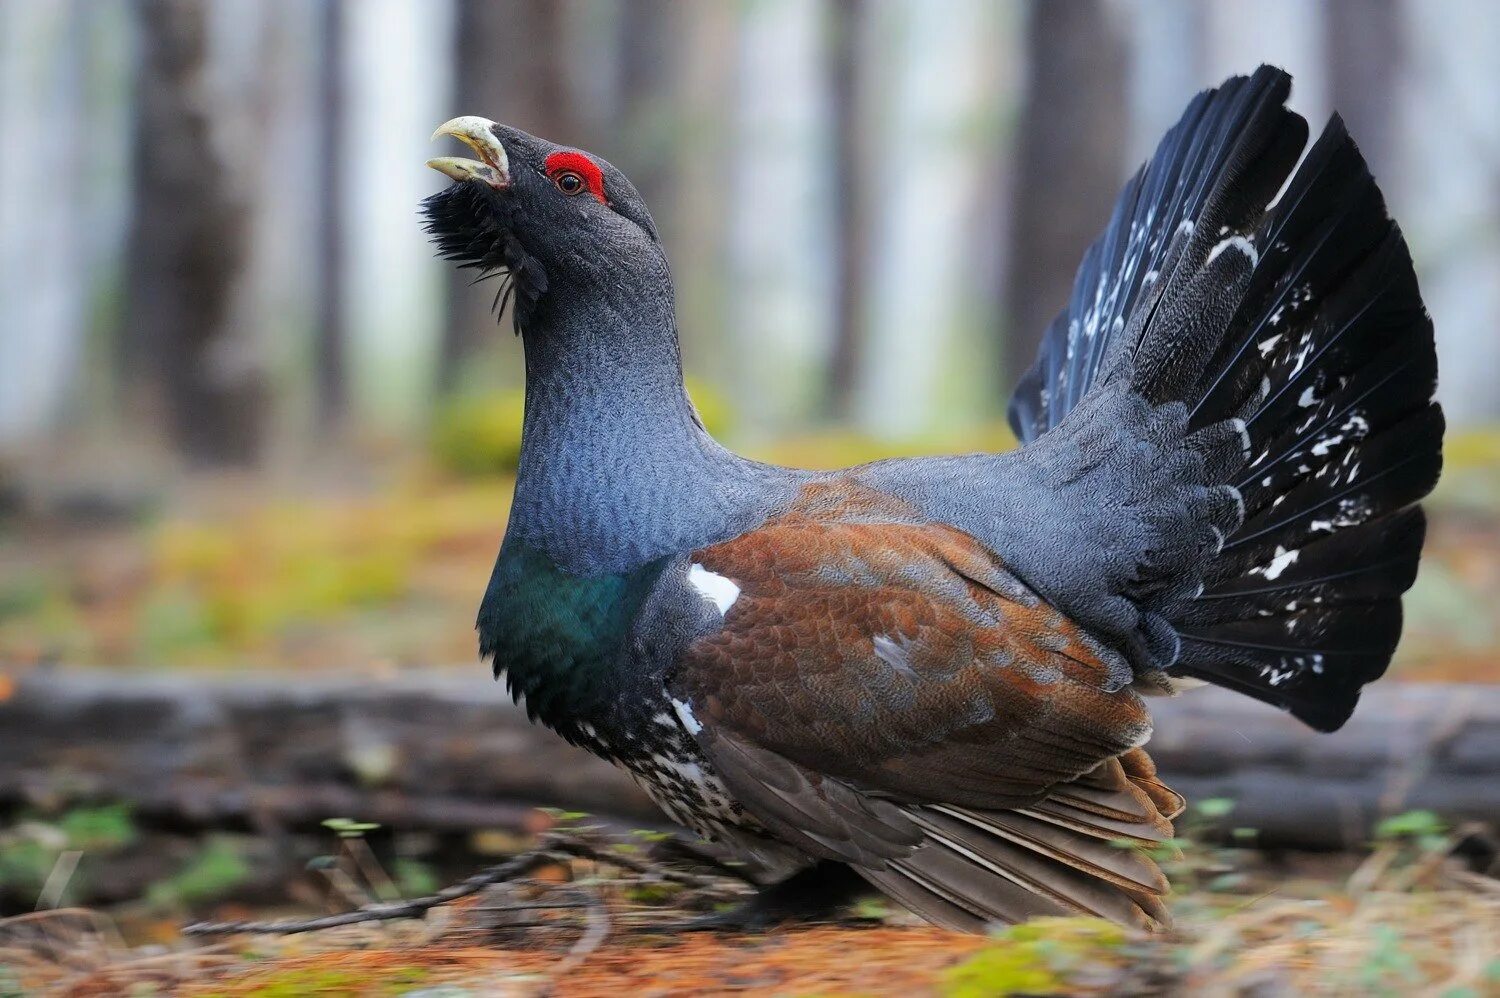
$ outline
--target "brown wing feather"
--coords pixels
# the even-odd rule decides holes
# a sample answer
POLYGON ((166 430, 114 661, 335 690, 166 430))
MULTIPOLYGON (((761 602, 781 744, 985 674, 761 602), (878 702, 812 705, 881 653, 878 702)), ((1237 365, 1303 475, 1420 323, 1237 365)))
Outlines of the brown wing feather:
POLYGON ((810 514, 805 505, 751 533, 694 554, 694 560, 740 587, 722 630, 691 645, 679 663, 675 683, 702 718, 808 767, 904 799, 993 807, 1017 806, 1039 798, 1054 783, 1075 779, 1144 741, 1151 727, 1142 698, 1113 682, 1106 651, 1007 572, 1001 562, 969 536, 942 525, 903 521, 903 510, 877 495, 865 497, 859 519, 850 514, 851 501, 830 514, 827 499, 810 514))
POLYGON ((740 589, 720 631, 692 643, 676 664, 671 687, 703 725, 698 738, 732 794, 773 833, 815 855, 849 862, 871 882, 936 923, 967 929, 1044 914, 1086 912, 1141 925, 1165 923, 1164 880, 1151 859, 1107 840, 1161 841, 1172 833, 1161 808, 1178 800, 1161 786, 1139 746, 1149 732, 1149 717, 1140 696, 1117 680, 1104 649, 1010 574, 996 556, 966 534, 920 520, 891 498, 848 484, 810 489, 789 513, 742 537, 696 553, 692 559, 740 589))

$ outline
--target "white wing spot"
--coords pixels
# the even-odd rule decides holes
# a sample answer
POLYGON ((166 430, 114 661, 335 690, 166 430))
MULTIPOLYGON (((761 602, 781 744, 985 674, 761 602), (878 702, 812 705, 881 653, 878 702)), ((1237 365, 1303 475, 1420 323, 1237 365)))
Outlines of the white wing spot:
POLYGON ((725 614, 736 601, 741 591, 740 587, 728 578, 705 569, 701 564, 693 563, 688 571, 688 581, 703 596, 715 605, 721 615, 725 614))
POLYGON ((702 725, 696 719, 689 705, 674 698, 671 702, 678 717, 689 734, 696 735, 702 730, 702 725))
POLYGON ((883 662, 901 674, 911 679, 919 678, 908 661, 902 643, 884 634, 880 634, 873 637, 873 645, 876 656, 883 662))

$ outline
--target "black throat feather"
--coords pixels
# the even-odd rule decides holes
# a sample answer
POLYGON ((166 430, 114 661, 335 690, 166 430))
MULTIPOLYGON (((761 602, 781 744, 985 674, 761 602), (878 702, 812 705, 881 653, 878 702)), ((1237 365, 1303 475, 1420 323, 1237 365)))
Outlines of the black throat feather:
POLYGON ((475 282, 500 276, 502 284, 496 295, 494 310, 498 316, 513 297, 515 307, 512 312, 514 330, 518 336, 548 287, 546 271, 512 233, 508 220, 515 209, 496 193, 478 183, 456 183, 423 200, 421 206, 425 230, 433 239, 442 258, 455 262, 461 268, 480 272, 475 282))

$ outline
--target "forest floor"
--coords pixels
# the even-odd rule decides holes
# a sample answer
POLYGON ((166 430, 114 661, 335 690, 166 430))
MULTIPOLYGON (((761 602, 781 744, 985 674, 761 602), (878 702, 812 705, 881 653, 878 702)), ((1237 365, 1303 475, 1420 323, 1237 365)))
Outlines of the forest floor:
POLYGON ((589 860, 561 863, 427 911, 423 917, 280 935, 245 933, 191 940, 178 935, 147 945, 128 946, 109 919, 97 913, 63 909, 0 921, 0 995, 186 995, 221 998, 291 998, 302 995, 461 998, 502 995, 936 995, 962 998, 1014 994, 1130 995, 1249 994, 1422 995, 1471 998, 1500 994, 1500 882, 1477 873, 1453 852, 1470 834, 1441 835, 1408 820, 1359 861, 1323 857, 1266 866, 1246 855, 1230 888, 1224 851, 1185 843, 1171 866, 1182 891, 1174 900, 1175 928, 1152 936, 1088 918, 1044 919, 999 931, 987 939, 922 926, 874 901, 857 909, 858 920, 739 935, 673 931, 672 926, 734 895, 733 882, 681 887, 634 859, 634 873, 589 860))

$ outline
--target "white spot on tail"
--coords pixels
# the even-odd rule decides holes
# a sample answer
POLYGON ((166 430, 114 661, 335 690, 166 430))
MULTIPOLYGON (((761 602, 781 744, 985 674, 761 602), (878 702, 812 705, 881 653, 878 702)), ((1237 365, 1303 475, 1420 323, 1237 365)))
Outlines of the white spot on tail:
POLYGON ((1240 439, 1242 456, 1248 459, 1252 451, 1252 443, 1248 431, 1248 426, 1245 420, 1238 418, 1233 418, 1230 422, 1240 439))
POLYGON ((1252 269, 1258 262, 1258 253, 1253 244, 1247 237, 1236 235, 1223 240, 1215 245, 1211 250, 1207 258, 1205 265, 1211 264, 1225 249, 1234 249, 1243 253, 1249 259, 1252 269))
POLYGON ((688 571, 688 581, 703 596, 715 605, 721 615, 725 614, 736 601, 741 591, 740 587, 730 579, 705 569, 701 564, 693 563, 688 571))
POLYGON ((672 704, 679 719, 690 734, 695 735, 702 730, 702 725, 696 719, 689 705, 682 701, 672 699, 672 704))
POLYGON ((1315 443, 1311 449, 1311 453, 1315 456, 1325 456, 1336 446, 1340 444, 1344 441, 1344 437, 1341 433, 1326 437, 1321 439, 1315 443))
POLYGON ((1250 574, 1261 574, 1268 580, 1275 580, 1289 567, 1297 560, 1300 552, 1296 550, 1288 550, 1278 545, 1274 556, 1268 565, 1250 570, 1250 574))

